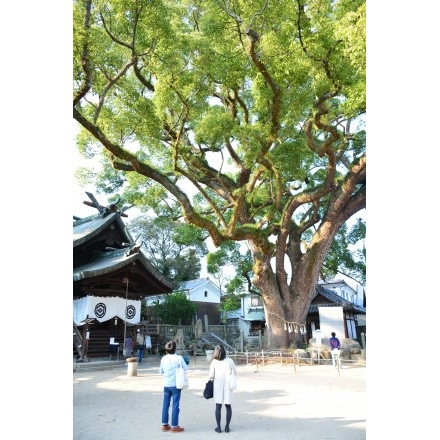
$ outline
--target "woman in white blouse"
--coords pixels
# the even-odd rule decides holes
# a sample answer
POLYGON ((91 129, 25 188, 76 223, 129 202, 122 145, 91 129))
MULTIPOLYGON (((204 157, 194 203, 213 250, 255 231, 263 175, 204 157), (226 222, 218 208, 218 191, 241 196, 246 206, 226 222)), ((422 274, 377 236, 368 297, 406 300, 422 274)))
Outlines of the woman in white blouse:
POLYGON ((230 376, 232 371, 236 374, 236 366, 234 362, 231 358, 227 357, 225 349, 222 344, 215 347, 213 358, 210 365, 209 378, 214 380, 214 393, 213 398, 216 405, 215 410, 215 417, 217 425, 215 432, 222 433, 220 424, 221 420, 221 409, 223 404, 225 404, 226 412, 226 417, 225 432, 230 432, 230 427, 229 427, 232 415, 233 392, 230 386, 230 376))

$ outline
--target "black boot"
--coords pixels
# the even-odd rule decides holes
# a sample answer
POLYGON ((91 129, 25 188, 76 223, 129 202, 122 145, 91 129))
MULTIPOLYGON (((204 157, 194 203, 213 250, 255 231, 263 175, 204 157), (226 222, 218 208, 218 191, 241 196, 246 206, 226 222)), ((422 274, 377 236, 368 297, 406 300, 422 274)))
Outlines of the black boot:
POLYGON ((225 405, 226 409, 226 419, 225 432, 230 432, 229 426, 232 416, 232 406, 230 405, 225 405))
POLYGON ((221 410, 222 404, 216 404, 215 413, 215 415, 217 426, 215 429, 216 432, 221 433, 221 429, 220 425, 221 419, 221 410))

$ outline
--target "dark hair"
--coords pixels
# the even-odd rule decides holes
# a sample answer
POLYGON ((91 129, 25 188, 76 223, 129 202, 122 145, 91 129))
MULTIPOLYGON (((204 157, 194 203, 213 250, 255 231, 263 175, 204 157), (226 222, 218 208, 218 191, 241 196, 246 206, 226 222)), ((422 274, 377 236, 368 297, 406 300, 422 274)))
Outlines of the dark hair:
POLYGON ((174 341, 170 341, 165 344, 165 350, 167 354, 175 354, 176 350, 176 342, 174 341))
POLYGON ((215 348, 213 356, 214 359, 220 360, 224 360, 226 356, 226 352, 224 346, 222 345, 217 345, 215 348))
POLYGON ((335 332, 333 332, 331 333, 332 337, 335 337, 336 333, 335 335, 335 332))

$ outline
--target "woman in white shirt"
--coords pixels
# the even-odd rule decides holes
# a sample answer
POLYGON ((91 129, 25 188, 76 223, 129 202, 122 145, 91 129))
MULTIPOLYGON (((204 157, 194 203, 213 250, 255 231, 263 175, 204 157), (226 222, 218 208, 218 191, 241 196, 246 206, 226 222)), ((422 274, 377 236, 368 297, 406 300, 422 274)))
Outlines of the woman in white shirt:
POLYGON ((232 415, 233 392, 230 387, 230 375, 232 370, 235 374, 237 373, 235 363, 231 358, 227 357, 225 349, 222 344, 215 347, 213 358, 210 365, 209 378, 214 380, 214 393, 213 398, 216 405, 215 410, 215 417, 217 425, 215 432, 222 433, 220 425, 221 419, 221 409, 223 404, 225 404, 226 412, 226 417, 225 432, 230 432, 230 427, 229 427, 232 415))
POLYGON ((168 341, 165 346, 166 355, 162 357, 159 369, 159 373, 164 375, 164 389, 162 415, 162 431, 180 432, 184 431, 184 428, 180 427, 178 423, 179 419, 180 405, 181 389, 176 388, 176 368, 182 368, 188 371, 188 367, 183 357, 176 354, 176 341, 168 341), (171 426, 169 423, 169 409, 171 402, 172 399, 171 426))

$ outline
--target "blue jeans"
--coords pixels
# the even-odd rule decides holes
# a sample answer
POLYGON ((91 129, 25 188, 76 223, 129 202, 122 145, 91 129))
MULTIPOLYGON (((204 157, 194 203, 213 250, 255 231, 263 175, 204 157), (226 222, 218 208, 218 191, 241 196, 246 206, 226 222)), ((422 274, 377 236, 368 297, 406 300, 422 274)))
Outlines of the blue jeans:
POLYGON ((142 349, 138 349, 138 359, 139 357, 138 361, 141 362, 143 358, 143 356, 144 350, 142 349))
POLYGON ((162 424, 168 424, 169 420, 169 409, 172 398, 172 406, 171 427, 177 427, 178 425, 179 412, 180 412, 179 406, 181 394, 181 389, 178 389, 174 386, 170 387, 164 387, 163 405, 162 414, 162 424))

